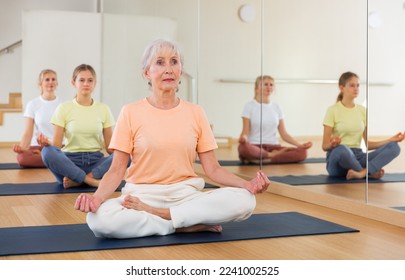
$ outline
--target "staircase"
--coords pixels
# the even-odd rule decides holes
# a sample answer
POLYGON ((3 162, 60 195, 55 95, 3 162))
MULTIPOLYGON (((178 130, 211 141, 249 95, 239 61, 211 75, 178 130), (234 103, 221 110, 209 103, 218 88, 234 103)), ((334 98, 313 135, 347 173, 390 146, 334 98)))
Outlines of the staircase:
POLYGON ((14 92, 16 93, 9 93, 9 99, 8 103, 0 103, 0 126, 3 125, 3 115, 6 113, 17 113, 22 112, 22 98, 21 93, 20 93, 14 92))

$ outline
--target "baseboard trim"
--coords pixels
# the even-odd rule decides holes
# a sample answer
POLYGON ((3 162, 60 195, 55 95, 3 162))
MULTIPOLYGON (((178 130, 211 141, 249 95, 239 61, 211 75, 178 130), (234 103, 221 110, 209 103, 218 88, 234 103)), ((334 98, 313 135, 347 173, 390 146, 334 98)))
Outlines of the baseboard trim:
POLYGON ((19 143, 17 142, 0 142, 0 148, 10 148, 14 146, 12 145, 19 143))

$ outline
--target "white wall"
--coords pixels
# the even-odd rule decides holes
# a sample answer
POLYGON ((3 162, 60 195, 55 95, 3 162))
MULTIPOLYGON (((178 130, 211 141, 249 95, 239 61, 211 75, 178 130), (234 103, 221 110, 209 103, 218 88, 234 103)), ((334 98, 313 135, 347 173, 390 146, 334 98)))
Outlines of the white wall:
POLYGON ((25 104, 30 100, 38 96, 38 75, 42 69, 49 68, 55 70, 58 74, 58 82, 57 95, 65 100, 71 99, 75 96, 75 92, 72 86, 71 81, 72 74, 75 67, 83 63, 91 65, 99 76, 93 96, 96 100, 100 100, 101 64, 101 15, 96 13, 73 12, 57 11, 44 11, 36 10, 25 12, 23 18, 23 51, 22 82, 23 102, 25 104), (51 44, 47 43, 51 40, 51 44))
MULTIPOLYGON (((177 25, 176 39, 184 48, 183 52, 185 57, 185 71, 195 78, 197 75, 197 68, 199 45, 198 35, 199 29, 198 23, 199 19, 198 0, 173 0, 169 1, 163 0, 103 0, 103 12, 110 14, 130 15, 165 18, 169 18, 175 21, 177 25)), ((164 25, 160 27, 164 30, 164 25)), ((145 28, 150 27, 147 24, 145 28)))
POLYGON ((173 40, 176 40, 177 23, 173 19, 148 16, 114 15, 104 13, 103 18, 103 66, 102 97, 103 101, 109 105, 114 115, 117 117, 123 105, 140 99, 149 95, 149 89, 146 81, 143 77, 141 71, 141 59, 145 46, 153 40, 161 37, 173 40))

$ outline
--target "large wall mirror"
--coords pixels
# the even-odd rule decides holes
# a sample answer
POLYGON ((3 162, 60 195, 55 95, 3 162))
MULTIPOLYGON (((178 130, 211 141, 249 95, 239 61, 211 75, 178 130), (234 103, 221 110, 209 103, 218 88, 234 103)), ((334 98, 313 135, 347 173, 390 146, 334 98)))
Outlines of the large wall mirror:
MULTIPOLYGON (((103 66, 102 99, 112 105, 113 112, 117 115, 122 104, 144 97, 148 94, 147 86, 141 75, 139 62, 144 46, 154 38, 163 36, 178 41, 184 48, 186 73, 179 93, 184 98, 202 105, 206 111, 216 135, 238 138, 242 127, 241 114, 244 104, 253 98, 254 79, 261 74, 275 77, 276 92, 272 98, 282 107, 288 132, 301 141, 312 140, 314 145, 309 151, 309 157, 325 157, 321 148, 323 128, 322 123, 327 108, 335 103, 339 92, 337 81, 342 72, 353 71, 359 75, 361 83, 359 96, 356 101, 369 108, 369 137, 390 136, 403 129, 399 121, 405 113, 401 108, 402 101, 401 96, 405 86, 402 77, 405 57, 401 51, 405 47, 400 38, 399 26, 405 26, 403 4, 398 0, 382 4, 375 0, 352 1, 348 0, 252 0, 248 1, 230 0, 176 0, 172 1, 156 0, 103 0, 103 66), (370 27, 369 16, 373 10, 384 20, 376 16, 375 23, 379 27, 370 27), (246 9, 241 14, 241 8, 247 5, 246 9)), ((292 187, 304 189, 315 194, 324 194, 366 204, 371 203, 381 206, 402 206, 403 194, 390 201, 383 199, 386 194, 400 192, 400 186, 372 188, 371 184, 362 183, 353 184, 325 185, 311 185, 292 187)), ((325 164, 300 165, 293 170, 282 167, 271 167, 266 170, 269 176, 326 174, 325 164)), ((388 166, 386 172, 401 172, 401 160, 397 159, 388 166)), ((232 171, 239 172, 236 166, 232 171)))
MULTIPOLYGON (((405 111, 401 108, 405 100, 405 79, 403 78, 405 71, 405 56, 403 51, 405 47, 405 7, 403 1, 395 0, 385 3, 375 0, 369 0, 368 13, 368 37, 369 91, 368 98, 369 120, 369 138, 384 139, 404 130, 403 120, 405 119, 405 111)), ((400 182, 382 184, 368 184, 368 203, 401 211, 405 211, 405 195, 404 184, 400 182)), ((386 174, 402 176, 404 171, 405 155, 403 142, 399 144, 402 149, 401 154, 385 167, 386 174)))

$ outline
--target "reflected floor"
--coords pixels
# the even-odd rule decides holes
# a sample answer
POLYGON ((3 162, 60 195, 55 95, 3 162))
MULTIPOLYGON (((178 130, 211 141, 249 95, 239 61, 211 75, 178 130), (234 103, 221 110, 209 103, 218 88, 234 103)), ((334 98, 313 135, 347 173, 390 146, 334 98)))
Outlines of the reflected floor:
MULTIPOLYGON (((405 182, 396 182, 394 183, 374 183, 370 184, 367 192, 365 185, 360 183, 350 184, 307 185, 303 186, 290 186, 293 188, 301 188, 322 194, 336 195, 343 198, 362 202, 366 202, 366 194, 368 191, 368 204, 371 204, 386 207, 392 207, 405 206, 405 182)), ((305 175, 314 175, 327 174, 325 166, 325 163, 312 163, 308 164, 263 165, 262 169, 268 176, 305 175)), ((398 173, 405 172, 405 143, 401 143, 402 152, 399 157, 385 167, 386 173, 398 173)), ((227 166, 225 168, 234 173, 243 176, 252 177, 260 167, 257 166, 227 166)), ((237 143, 228 148, 224 147, 219 148, 216 153, 218 159, 229 160, 238 158, 237 149, 237 143)), ((325 155, 321 148, 321 137, 312 137, 313 146, 308 152, 308 157, 324 157, 325 155)), ((195 169, 198 170, 197 164, 195 169)), ((279 184, 274 182, 272 184, 279 184)))

